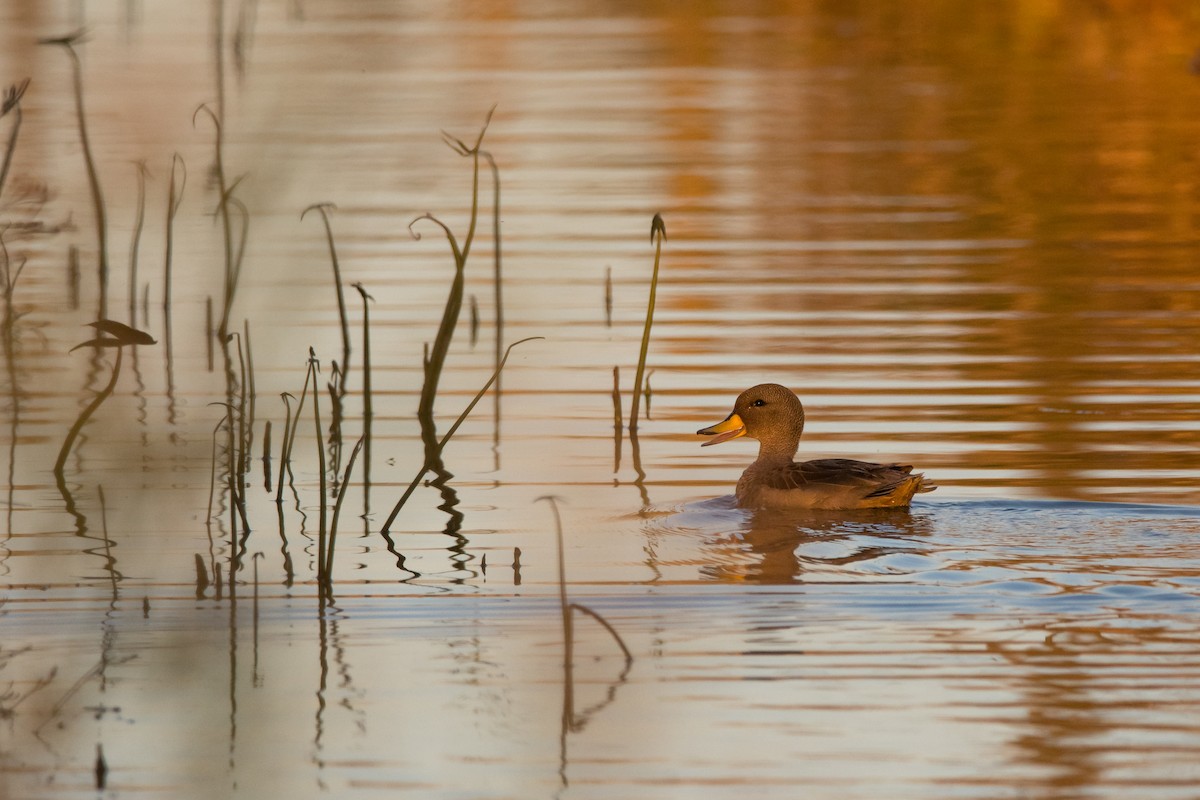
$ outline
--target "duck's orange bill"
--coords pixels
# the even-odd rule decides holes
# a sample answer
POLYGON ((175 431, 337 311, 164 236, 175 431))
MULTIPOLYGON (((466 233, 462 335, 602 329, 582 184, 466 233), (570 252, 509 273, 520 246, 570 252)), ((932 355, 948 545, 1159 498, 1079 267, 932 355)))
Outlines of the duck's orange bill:
POLYGON ((712 426, 697 431, 698 435, 715 436, 712 440, 704 442, 701 446, 708 446, 718 444, 739 437, 744 436, 746 432, 744 423, 736 413, 733 413, 723 421, 712 426))

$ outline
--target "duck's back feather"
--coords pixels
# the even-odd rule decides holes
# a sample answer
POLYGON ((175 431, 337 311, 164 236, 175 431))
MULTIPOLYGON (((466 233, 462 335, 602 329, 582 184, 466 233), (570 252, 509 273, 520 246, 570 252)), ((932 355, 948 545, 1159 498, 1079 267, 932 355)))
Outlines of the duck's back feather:
POLYGON ((746 470, 737 486, 737 497, 742 506, 840 509, 907 506, 914 493, 931 491, 937 488, 919 473, 913 474, 911 465, 879 464, 847 459, 819 459, 809 461, 775 465, 754 464, 746 470))

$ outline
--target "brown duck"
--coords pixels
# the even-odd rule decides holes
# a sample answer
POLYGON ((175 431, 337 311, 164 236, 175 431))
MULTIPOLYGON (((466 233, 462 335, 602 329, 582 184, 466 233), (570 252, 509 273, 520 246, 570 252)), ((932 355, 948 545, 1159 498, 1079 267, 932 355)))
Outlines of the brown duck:
POLYGON ((822 459, 800 462, 793 461, 804 427, 804 411, 801 402, 791 390, 778 384, 762 384, 744 391, 736 400, 733 411, 724 421, 700 430, 697 434, 716 437, 701 446, 707 446, 746 436, 759 440, 760 448, 757 460, 745 470, 736 487, 737 502, 743 507, 770 508, 848 509, 908 506, 914 494, 932 491, 937 487, 907 465, 881 464, 845 459, 822 459))

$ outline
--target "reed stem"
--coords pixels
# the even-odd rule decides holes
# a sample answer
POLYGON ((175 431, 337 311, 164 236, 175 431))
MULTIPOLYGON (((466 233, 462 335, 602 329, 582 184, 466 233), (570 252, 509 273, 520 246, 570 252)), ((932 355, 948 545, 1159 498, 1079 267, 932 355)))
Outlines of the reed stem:
POLYGON ((309 372, 312 379, 313 393, 313 414, 319 470, 320 507, 318 547, 318 579, 322 580, 324 575, 327 529, 327 500, 324 443, 320 419, 319 403, 318 376, 319 364, 311 347, 310 349, 309 372))
POLYGON ((146 179, 148 173, 145 161, 136 162, 138 182, 137 207, 130 248, 130 266, 128 280, 128 324, 132 327, 137 327, 136 309, 137 303, 137 278, 140 241, 145 218, 146 179))
POLYGON ((328 548, 326 557, 327 561, 324 571, 327 588, 332 589, 332 580, 335 550, 335 543, 341 511, 357 456, 364 445, 364 437, 360 437, 350 454, 346 469, 334 508, 329 534, 328 548))
POLYGON ((321 215, 325 230, 330 256, 340 320, 343 345, 341 367, 342 381, 341 386, 344 394, 345 380, 350 372, 350 362, 351 350, 349 322, 342 283, 339 260, 328 212, 337 208, 333 203, 319 203, 310 206, 301 213, 301 221, 309 211, 316 209, 321 215))
POLYGON ((645 323, 638 362, 634 380, 632 404, 629 423, 631 435, 637 433, 639 410, 645 366, 649 345, 656 299, 662 243, 666 236, 665 225, 660 214, 655 214, 652 221, 651 240, 656 248, 645 323))
POLYGON ((42 44, 63 46, 71 60, 78 131, 94 209, 98 247, 99 301, 99 318, 107 318, 108 285, 109 265, 106 208, 95 162, 91 149, 84 106, 82 64, 73 44, 83 36, 82 31, 60 38, 40 40, 42 44))

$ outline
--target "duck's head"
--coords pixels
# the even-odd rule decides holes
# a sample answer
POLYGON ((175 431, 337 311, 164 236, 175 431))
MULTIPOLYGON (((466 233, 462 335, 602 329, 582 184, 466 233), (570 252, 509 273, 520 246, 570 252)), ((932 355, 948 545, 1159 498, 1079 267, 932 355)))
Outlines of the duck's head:
POLYGON ((700 435, 714 436, 710 441, 704 442, 701 446, 709 446, 744 436, 759 440, 766 448, 786 450, 790 448, 789 456, 794 453, 804 427, 804 411, 801 402, 791 390, 778 384, 761 384, 744 391, 737 399, 732 412, 724 421, 696 432, 700 435))

